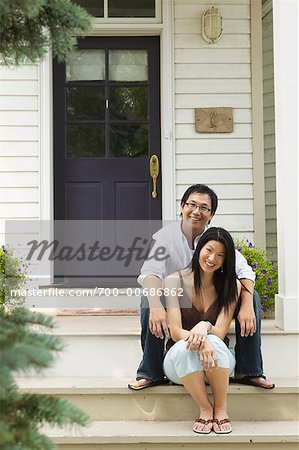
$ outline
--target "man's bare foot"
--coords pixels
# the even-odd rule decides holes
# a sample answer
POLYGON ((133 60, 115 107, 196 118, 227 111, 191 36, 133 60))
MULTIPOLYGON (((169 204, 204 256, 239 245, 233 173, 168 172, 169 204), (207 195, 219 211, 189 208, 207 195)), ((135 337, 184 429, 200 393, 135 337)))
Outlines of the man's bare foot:
POLYGON ((267 379, 268 378, 258 377, 253 377, 255 378, 251 378, 251 382, 255 384, 256 386, 261 387, 268 389, 271 389, 275 387, 275 385, 272 381, 267 379))
POLYGON ((231 432, 232 431, 232 427, 226 409, 219 409, 215 408, 214 413, 213 429, 215 433, 220 434, 227 434, 231 432))
POLYGON ((167 379, 163 379, 158 381, 153 382, 153 381, 143 378, 142 379, 136 380, 136 379, 132 381, 132 382, 128 384, 128 388, 134 390, 139 390, 144 389, 150 387, 166 384, 168 383, 168 380, 167 379))
POLYGON ((267 379, 265 375, 262 375, 258 377, 252 376, 246 376, 238 374, 232 379, 230 379, 231 382, 236 383, 254 386, 256 387, 260 387, 266 389, 272 389, 276 386, 275 385, 271 380, 267 379))
POLYGON ((147 387, 152 383, 151 380, 144 379, 136 380, 136 379, 129 383, 129 385, 127 385, 133 389, 141 389, 147 387))
POLYGON ((211 407, 207 409, 201 409, 200 412, 199 418, 195 420, 193 427, 193 431, 200 434, 208 434, 211 432, 213 424, 213 408, 211 404, 211 407))

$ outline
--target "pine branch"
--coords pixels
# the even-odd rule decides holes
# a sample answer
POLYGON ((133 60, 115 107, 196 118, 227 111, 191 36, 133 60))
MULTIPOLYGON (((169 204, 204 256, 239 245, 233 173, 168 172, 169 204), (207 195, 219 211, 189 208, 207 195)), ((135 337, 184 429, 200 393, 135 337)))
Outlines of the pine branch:
POLYGON ((63 345, 59 338, 45 332, 52 329, 54 325, 53 318, 34 313, 25 308, 16 308, 8 311, 2 306, 0 310, 0 363, 1 367, 0 376, 0 450, 51 450, 56 448, 49 439, 43 435, 40 428, 45 424, 60 426, 67 424, 72 425, 77 424, 82 426, 87 423, 88 417, 85 413, 65 400, 49 395, 39 395, 31 393, 21 393, 13 378, 13 372, 28 371, 32 369, 39 370, 50 366, 54 360, 55 354, 62 349, 63 345))
POLYGON ((68 53, 74 49, 78 35, 84 35, 90 27, 92 18, 85 9, 74 3, 70 0, 37 0, 33 1, 25 0, 0 0, 0 51, 6 64, 20 64, 27 58, 34 62, 43 57, 52 44, 53 56, 57 56, 59 60, 65 60, 68 53))

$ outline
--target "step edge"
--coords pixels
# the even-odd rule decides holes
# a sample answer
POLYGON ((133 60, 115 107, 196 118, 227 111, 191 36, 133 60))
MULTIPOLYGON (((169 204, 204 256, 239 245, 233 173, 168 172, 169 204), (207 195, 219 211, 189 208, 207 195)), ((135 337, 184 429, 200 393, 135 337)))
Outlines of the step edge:
MULTIPOLYGON (((72 378, 64 377, 50 378, 15 378, 21 392, 29 391, 33 393, 64 394, 72 395, 73 394, 85 394, 90 395, 94 394, 131 395, 149 396, 154 395, 189 395, 185 388, 181 386, 170 385, 164 386, 157 386, 153 388, 148 388, 145 390, 135 391, 128 389, 127 385, 130 380, 125 378, 113 379, 118 385, 109 385, 109 380, 102 378, 103 385, 99 384, 100 379, 88 378, 72 378), (44 383, 55 383, 59 386, 45 386, 44 383), (70 380, 70 386, 66 385, 67 380, 70 380)), ((264 395, 299 394, 299 378, 273 378, 273 382, 277 384, 274 389, 268 390, 256 387, 246 385, 230 384, 228 391, 229 395, 252 394, 264 395)), ((208 385, 208 390, 210 393, 210 388, 208 385)))
MULTIPOLYGON (((192 421, 163 421, 164 426, 169 425, 170 430, 174 428, 182 430, 181 434, 171 433, 162 435, 153 433, 159 432, 162 420, 159 423, 150 421, 107 421, 103 422, 97 421, 93 421, 90 428, 80 429, 81 435, 72 435, 69 429, 63 434, 65 430, 57 429, 48 429, 45 427, 42 431, 46 433, 55 443, 73 443, 77 444, 102 443, 171 443, 198 443, 198 436, 191 431, 192 421), (146 423, 148 428, 150 423, 150 431, 142 432, 138 435, 135 431, 133 435, 125 434, 139 428, 146 423), (103 435, 102 429, 106 430, 111 424, 115 430, 115 434, 103 435), (118 425, 121 427, 119 432, 118 425), (97 427, 100 429, 97 433, 97 427)), ((269 433, 269 426, 275 430, 280 421, 239 421, 233 421, 234 430, 232 434, 222 436, 212 433, 201 438, 207 442, 214 443, 223 441, 233 443, 274 443, 278 442, 283 443, 296 443, 299 441, 297 429, 298 421, 285 421, 284 423, 290 430, 274 433, 269 433), (246 423, 246 427, 253 425, 258 428, 256 434, 241 432, 237 430, 246 423), (265 432, 262 431, 265 424, 265 432)), ((76 430, 78 434, 78 427, 76 430)))

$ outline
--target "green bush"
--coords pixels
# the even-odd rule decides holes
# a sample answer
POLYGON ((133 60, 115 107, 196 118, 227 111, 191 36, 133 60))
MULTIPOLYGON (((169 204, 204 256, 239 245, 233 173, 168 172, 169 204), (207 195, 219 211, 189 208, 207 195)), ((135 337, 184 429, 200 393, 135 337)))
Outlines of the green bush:
POLYGON ((275 296, 278 292, 278 275, 277 266, 266 251, 253 245, 249 240, 241 240, 235 239, 235 246, 238 251, 240 251, 252 268, 256 276, 255 289, 259 294, 261 298, 263 312, 270 314, 274 311, 275 296))
POLYGON ((1 245, 0 250, 0 305, 7 303, 16 304, 22 304, 24 301, 24 297, 13 291, 18 290, 25 286, 27 279, 27 275, 28 265, 22 259, 15 256, 12 249, 8 246, 1 245))
POLYGON ((0 304, 0 442, 0 450, 55 450, 56 446, 44 433, 41 427, 45 425, 60 427, 74 425, 85 426, 89 421, 87 414, 67 401, 52 395, 24 392, 18 388, 15 376, 22 375, 32 376, 32 370, 39 372, 51 366, 56 358, 56 354, 64 348, 62 341, 56 336, 50 332, 55 325, 53 318, 29 310, 23 307, 8 307, 0 304))

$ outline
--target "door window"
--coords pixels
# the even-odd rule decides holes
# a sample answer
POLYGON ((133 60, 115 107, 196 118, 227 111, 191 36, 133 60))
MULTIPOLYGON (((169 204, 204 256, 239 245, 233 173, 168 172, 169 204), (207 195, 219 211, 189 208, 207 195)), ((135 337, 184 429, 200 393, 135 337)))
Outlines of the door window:
POLYGON ((80 50, 71 54, 66 63, 66 82, 65 89, 66 109, 65 113, 66 129, 66 157, 143 157, 148 155, 149 109, 148 54, 147 50, 105 49, 107 50, 96 49, 94 50, 80 50))
POLYGON ((91 49, 89 50, 77 50, 69 55, 67 58, 66 73, 66 77, 67 81, 78 81, 105 80, 105 51, 100 49, 91 49))

